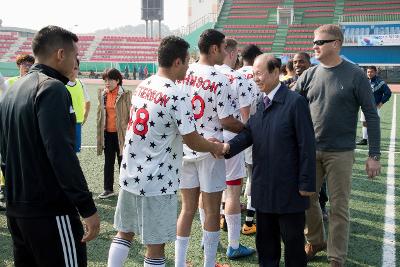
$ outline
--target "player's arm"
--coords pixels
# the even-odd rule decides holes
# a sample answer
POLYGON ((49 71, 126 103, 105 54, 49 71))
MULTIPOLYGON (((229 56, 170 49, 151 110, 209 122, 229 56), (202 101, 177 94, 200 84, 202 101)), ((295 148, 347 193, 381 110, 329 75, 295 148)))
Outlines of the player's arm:
POLYGON ((234 133, 238 133, 244 128, 244 124, 240 121, 236 119, 231 115, 230 116, 220 119, 220 122, 224 130, 226 130, 230 131, 234 133))
POLYGON ((221 155, 225 153, 226 152, 223 143, 211 142, 199 135, 197 131, 194 131, 190 133, 182 136, 185 144, 191 149, 200 152, 208 152, 212 153, 216 155, 221 155))

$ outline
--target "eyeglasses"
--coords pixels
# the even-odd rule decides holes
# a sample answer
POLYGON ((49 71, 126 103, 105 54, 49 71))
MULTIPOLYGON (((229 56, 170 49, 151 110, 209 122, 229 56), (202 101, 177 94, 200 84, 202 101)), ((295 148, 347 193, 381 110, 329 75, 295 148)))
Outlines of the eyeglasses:
POLYGON ((319 46, 321 46, 327 43, 330 43, 335 41, 337 40, 317 40, 312 42, 314 43, 312 44, 319 46))

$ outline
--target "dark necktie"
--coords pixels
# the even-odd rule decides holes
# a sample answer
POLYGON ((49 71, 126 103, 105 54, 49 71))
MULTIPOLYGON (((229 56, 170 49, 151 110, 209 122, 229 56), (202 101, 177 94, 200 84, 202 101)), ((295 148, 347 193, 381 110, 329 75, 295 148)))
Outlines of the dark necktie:
POLYGON ((266 109, 271 105, 271 101, 267 95, 266 96, 265 95, 263 99, 264 105, 264 109, 266 109))

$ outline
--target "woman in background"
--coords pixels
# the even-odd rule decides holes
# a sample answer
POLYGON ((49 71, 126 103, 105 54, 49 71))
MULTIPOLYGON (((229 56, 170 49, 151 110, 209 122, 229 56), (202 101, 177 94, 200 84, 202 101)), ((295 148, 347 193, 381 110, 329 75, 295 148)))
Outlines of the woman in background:
POLYGON ((122 75, 117 69, 113 68, 105 70, 102 76, 105 84, 105 88, 98 91, 98 96, 99 102, 97 114, 97 151, 98 155, 101 155, 104 149, 105 160, 104 169, 104 192, 97 196, 102 199, 108 198, 115 195, 113 190, 114 178, 114 169, 115 159, 117 156, 119 167, 122 159, 122 152, 126 130, 129 119, 129 115, 131 99, 131 92, 122 88, 122 75))

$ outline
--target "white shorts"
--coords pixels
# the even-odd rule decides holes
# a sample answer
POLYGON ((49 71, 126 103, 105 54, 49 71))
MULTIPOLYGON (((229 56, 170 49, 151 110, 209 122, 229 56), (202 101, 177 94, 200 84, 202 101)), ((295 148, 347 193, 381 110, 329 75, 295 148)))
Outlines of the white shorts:
POLYGON ((178 206, 177 195, 164 195, 148 197, 136 195, 125 190, 120 190, 114 218, 114 228, 118 231, 126 233, 133 233, 141 236, 141 244, 162 244, 176 240, 177 204, 178 206))
POLYGON ((230 181, 235 180, 246 177, 245 161, 243 151, 235 156, 229 159, 225 159, 226 171, 226 181, 230 181))
POLYGON ((246 148, 244 152, 245 154, 245 162, 248 164, 253 164, 252 153, 252 146, 248 147, 247 150, 246 148))
POLYGON ((179 185, 180 189, 190 189, 200 187, 200 191, 208 193, 221 192, 226 188, 226 184, 225 165, 225 159, 214 159, 210 153, 209 155, 202 159, 197 161, 183 161, 181 180, 179 185))
MULTIPOLYGON (((363 112, 361 110, 360 112, 360 119, 358 119, 362 122, 366 122, 365 116, 363 112)), ((378 116, 380 116, 380 109, 377 109, 378 116)))

